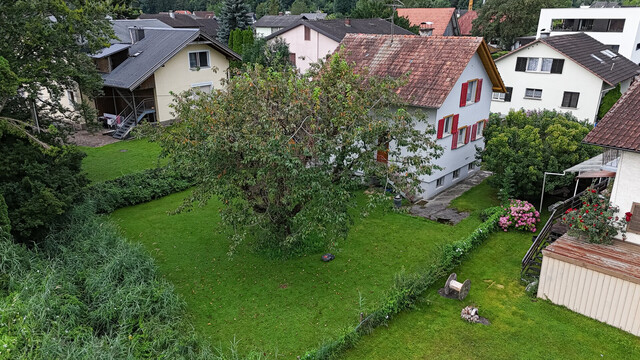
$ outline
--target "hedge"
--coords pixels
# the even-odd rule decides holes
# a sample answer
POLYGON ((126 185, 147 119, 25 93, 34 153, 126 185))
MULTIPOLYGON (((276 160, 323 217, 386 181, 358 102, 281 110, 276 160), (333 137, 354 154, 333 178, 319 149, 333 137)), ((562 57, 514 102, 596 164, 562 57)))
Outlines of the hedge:
POLYGON ((414 307, 427 289, 437 281, 455 268, 469 252, 485 241, 498 227, 498 222, 502 212, 501 207, 492 207, 484 211, 482 216, 487 218, 478 228, 466 238, 443 246, 438 256, 421 270, 411 274, 401 273, 395 275, 393 286, 387 291, 379 308, 375 310, 353 329, 333 340, 322 345, 318 348, 308 352, 301 358, 309 360, 339 358, 340 354, 353 347, 363 335, 369 333, 378 326, 387 324, 392 317, 404 310, 414 307))

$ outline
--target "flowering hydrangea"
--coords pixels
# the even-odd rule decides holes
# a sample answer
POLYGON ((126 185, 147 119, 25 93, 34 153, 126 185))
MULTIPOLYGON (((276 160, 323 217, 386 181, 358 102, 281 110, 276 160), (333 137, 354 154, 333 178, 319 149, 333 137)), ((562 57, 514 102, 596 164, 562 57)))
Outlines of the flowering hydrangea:
POLYGON ((536 225, 540 220, 540 215, 539 213, 532 204, 526 201, 511 199, 509 206, 503 206, 503 216, 500 217, 498 224, 505 232, 510 228, 514 228, 517 230, 522 230, 534 232, 537 230, 536 225))
POLYGON ((618 208, 611 205, 607 199, 599 195, 595 189, 588 188, 581 198, 582 202, 582 207, 578 208, 569 208, 562 217, 562 223, 569 225, 569 234, 582 237, 592 243, 610 243, 612 238, 619 232, 625 237, 626 225, 631 219, 632 214, 628 211, 622 219, 614 214, 618 212, 618 208))

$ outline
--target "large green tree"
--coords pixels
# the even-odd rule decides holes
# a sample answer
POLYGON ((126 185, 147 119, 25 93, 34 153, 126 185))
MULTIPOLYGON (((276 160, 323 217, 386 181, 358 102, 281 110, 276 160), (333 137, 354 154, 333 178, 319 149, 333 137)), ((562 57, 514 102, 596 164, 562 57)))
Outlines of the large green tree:
POLYGON ((393 111, 388 107, 394 102, 398 81, 374 79, 358 73, 338 55, 320 68, 303 75, 291 68, 281 71, 266 69, 258 65, 231 79, 227 88, 197 99, 187 96, 177 99, 175 109, 180 121, 170 128, 160 129, 159 140, 175 166, 196 179, 197 185, 192 200, 202 203, 215 196, 225 205, 221 212, 222 220, 231 229, 234 246, 249 234, 259 245, 285 256, 329 248, 346 237, 351 220, 348 210, 354 203, 354 189, 373 177, 392 180, 396 186, 407 191, 415 190, 419 184, 419 175, 431 173, 433 167, 431 160, 440 153, 433 139, 433 128, 428 126, 424 131, 416 130, 415 123, 426 120, 418 114, 411 114, 401 108, 393 111), (386 151, 388 142, 392 144, 388 154, 390 160, 388 166, 376 161, 376 151, 386 151), (401 153, 401 149, 409 150, 409 155, 401 153))
MULTIPOLYGON (((592 127, 578 120, 568 113, 564 114, 546 110, 540 111, 512 111, 503 118, 496 114, 491 114, 489 124, 484 131, 485 149, 480 154, 485 168, 495 174, 490 181, 503 192, 504 197, 512 197, 532 199, 540 194, 544 172, 552 172, 561 173, 566 169, 596 155, 600 150, 595 147, 580 143, 592 127)), ((570 173, 564 176, 547 177, 545 190, 550 191, 558 187, 570 185, 574 178, 570 173)))
POLYGON ((41 115, 61 114, 66 117, 66 109, 61 107, 60 100, 66 90, 73 89, 78 85, 83 95, 94 96, 102 89, 102 80, 88 54, 93 53, 108 45, 108 40, 113 34, 106 16, 112 9, 106 1, 40 0, 0 1, 0 38, 4 42, 0 49, 0 57, 5 59, 0 66, 3 74, 13 73, 20 81, 20 86, 11 93, 7 93, 4 88, 0 94, 0 113, 9 100, 23 104, 23 108, 31 109, 37 103, 41 115))
POLYGON ((413 32, 417 34, 419 30, 419 26, 412 26, 407 18, 398 16, 397 12, 393 12, 391 7, 388 6, 386 2, 379 0, 358 0, 350 15, 353 18, 365 19, 368 18, 380 18, 390 20, 393 13, 395 26, 396 25, 413 32))
POLYGON ((540 11, 543 8, 562 8, 571 7, 572 3, 571 0, 487 0, 485 4, 478 10, 478 18, 473 21, 472 35, 485 37, 486 42, 497 41, 503 49, 508 50, 515 43, 515 37, 531 35, 535 34, 537 27, 540 11))
POLYGON ((279 13, 280 7, 280 2, 277 0, 268 0, 266 1, 261 3, 257 5, 255 10, 256 14, 256 17, 259 18, 265 15, 276 15, 279 13))
POLYGON ((217 34, 218 40, 226 44, 228 42, 231 31, 235 29, 247 29, 249 26, 247 15, 249 11, 248 6, 241 0, 224 0, 222 10, 218 16, 219 26, 217 34))

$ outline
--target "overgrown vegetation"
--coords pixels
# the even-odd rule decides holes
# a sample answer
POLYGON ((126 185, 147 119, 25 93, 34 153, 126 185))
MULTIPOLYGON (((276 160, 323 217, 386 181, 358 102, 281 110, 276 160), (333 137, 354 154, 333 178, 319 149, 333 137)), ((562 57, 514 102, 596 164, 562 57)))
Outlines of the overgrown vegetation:
POLYGON ((622 95, 621 91, 620 84, 617 84, 616 87, 606 93, 602 98, 600 106, 598 112, 598 119, 602 119, 611 108, 618 100, 622 95))
POLYGON ((76 199, 80 189, 89 182, 81 173, 81 162, 84 155, 72 147, 57 147, 45 148, 33 139, 29 138, 27 134, 7 121, 0 120, 0 189, 0 196, 4 197, 8 210, 8 215, 11 225, 11 231, 16 240, 23 243, 35 243, 43 239, 49 226, 57 221, 61 215, 67 211, 76 199))
MULTIPOLYGON (((480 154, 485 168, 495 174, 490 179, 491 184, 500 191, 501 199, 505 201, 511 198, 532 199, 540 194, 544 172, 562 173, 566 169, 598 154, 601 150, 596 147, 580 143, 593 126, 579 121, 569 113, 564 114, 553 111, 512 111, 503 118, 498 114, 491 114, 489 123, 484 133, 486 147, 480 154)), ((547 192, 560 187, 572 184, 574 177, 570 174, 563 176, 547 176, 545 188, 547 192)))

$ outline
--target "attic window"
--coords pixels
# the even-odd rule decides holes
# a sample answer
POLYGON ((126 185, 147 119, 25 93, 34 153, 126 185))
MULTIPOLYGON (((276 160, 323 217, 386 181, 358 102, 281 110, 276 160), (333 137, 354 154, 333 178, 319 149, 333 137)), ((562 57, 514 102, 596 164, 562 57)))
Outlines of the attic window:
POLYGON ((209 55, 209 51, 200 51, 196 52, 189 52, 189 65, 191 70, 198 70, 201 68, 206 68, 210 67, 209 55))

